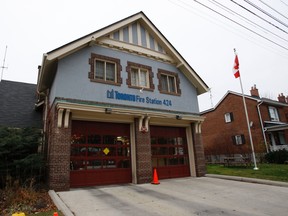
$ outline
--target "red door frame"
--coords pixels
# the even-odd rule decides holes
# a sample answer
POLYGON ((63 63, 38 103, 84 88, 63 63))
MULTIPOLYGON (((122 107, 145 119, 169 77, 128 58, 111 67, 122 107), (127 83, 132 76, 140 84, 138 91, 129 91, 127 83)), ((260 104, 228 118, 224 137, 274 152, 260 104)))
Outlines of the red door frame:
POLYGON ((76 187, 111 184, 132 183, 131 155, 130 140, 130 124, 94 122, 82 121, 72 121, 72 125, 70 167, 70 187, 76 187))
POLYGON ((182 127, 172 127, 154 126, 150 126, 151 139, 152 159, 152 164, 153 168, 157 168, 157 172, 159 179, 175 178, 180 177, 186 177, 190 176, 189 155, 188 151, 188 147, 186 135, 186 128, 182 127))

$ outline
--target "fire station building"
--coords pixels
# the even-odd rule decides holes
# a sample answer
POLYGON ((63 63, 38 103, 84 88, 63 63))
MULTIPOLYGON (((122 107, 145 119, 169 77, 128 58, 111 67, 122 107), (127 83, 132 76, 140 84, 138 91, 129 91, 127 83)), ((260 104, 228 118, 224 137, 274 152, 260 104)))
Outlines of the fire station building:
POLYGON ((142 11, 53 50, 43 55, 43 60, 39 70, 37 88, 39 95, 38 106, 44 106, 43 114, 45 141, 45 152, 47 156, 48 180, 50 188, 56 190, 68 190, 73 187, 78 187, 111 184, 133 183, 137 184, 151 182, 153 175, 153 168, 156 168, 159 179, 186 177, 191 176, 195 177, 205 175, 205 161, 201 133, 201 125, 204 120, 200 115, 197 96, 208 91, 208 87, 205 83, 193 69, 146 16, 142 11))

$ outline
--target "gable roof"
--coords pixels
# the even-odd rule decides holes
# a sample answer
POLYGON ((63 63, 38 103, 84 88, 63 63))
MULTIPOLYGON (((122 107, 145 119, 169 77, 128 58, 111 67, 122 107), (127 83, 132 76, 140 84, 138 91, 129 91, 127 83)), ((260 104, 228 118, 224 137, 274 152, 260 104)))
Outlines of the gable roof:
MULTIPOLYGON (((244 95, 244 97, 248 99, 253 100, 258 103, 262 102, 268 104, 275 106, 287 106, 288 108, 288 104, 279 102, 277 101, 265 98, 253 97, 254 96, 244 95)), ((231 94, 237 96, 242 97, 242 94, 228 90, 226 93, 215 106, 216 107, 205 110, 200 113, 202 115, 213 111, 217 109, 217 108, 226 98, 229 94, 231 94)))
POLYGON ((148 18, 143 12, 140 12, 135 14, 82 37, 49 52, 43 55, 42 66, 39 70, 38 83, 38 90, 41 92, 49 88, 55 76, 58 60, 85 47, 94 45, 95 44, 103 46, 112 47, 116 49, 122 50, 139 55, 141 55, 161 61, 173 64, 181 71, 196 88, 198 95, 208 91, 208 86, 166 38, 148 18), (133 36, 129 28, 137 28, 137 32, 147 38, 146 44, 142 44, 142 40, 133 39, 133 36), (128 31, 129 39, 123 37, 125 31, 128 31))
POLYGON ((31 84, 11 81, 3 80, 0 83, 0 126, 14 127, 18 128, 31 127, 42 128, 42 113, 39 111, 35 111, 34 106, 35 108, 35 103, 37 99, 36 94, 36 84, 31 84))

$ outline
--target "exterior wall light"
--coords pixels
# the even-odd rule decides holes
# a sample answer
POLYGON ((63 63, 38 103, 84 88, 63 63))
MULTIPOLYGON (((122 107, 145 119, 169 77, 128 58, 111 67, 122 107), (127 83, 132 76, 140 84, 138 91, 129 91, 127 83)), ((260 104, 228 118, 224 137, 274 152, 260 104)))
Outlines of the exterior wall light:
POLYGON ((176 115, 176 119, 179 120, 183 119, 182 118, 182 116, 180 115, 176 115))
POLYGON ((110 108, 105 108, 105 113, 107 114, 111 114, 112 113, 112 109, 110 108))

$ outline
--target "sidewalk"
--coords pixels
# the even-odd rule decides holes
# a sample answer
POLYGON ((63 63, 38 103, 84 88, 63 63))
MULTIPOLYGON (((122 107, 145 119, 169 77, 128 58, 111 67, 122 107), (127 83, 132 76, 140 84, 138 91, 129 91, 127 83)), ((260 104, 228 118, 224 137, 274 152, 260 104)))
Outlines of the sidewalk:
POLYGON ((212 178, 226 179, 227 180, 239 181, 251 183, 263 184, 277 186, 284 187, 288 187, 288 183, 285 182, 275 181, 261 179, 251 178, 235 176, 220 175, 214 174, 207 174, 204 176, 212 178))

